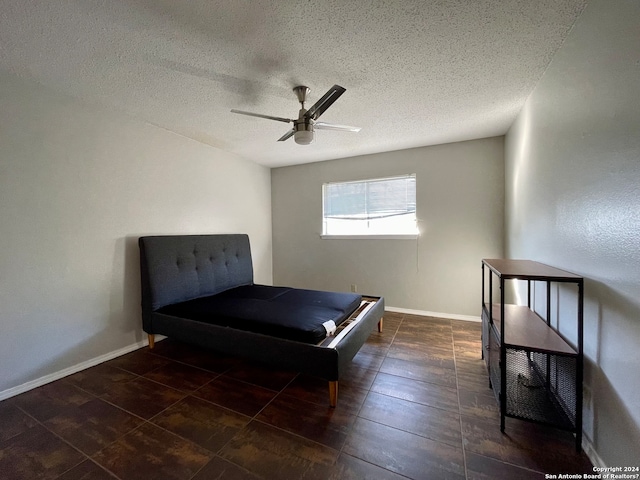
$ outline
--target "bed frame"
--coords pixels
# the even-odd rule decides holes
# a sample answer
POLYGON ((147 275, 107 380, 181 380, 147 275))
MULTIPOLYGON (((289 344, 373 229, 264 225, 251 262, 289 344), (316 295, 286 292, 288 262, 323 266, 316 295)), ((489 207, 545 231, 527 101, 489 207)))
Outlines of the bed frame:
POLYGON ((246 234, 224 234, 220 235, 193 235, 147 236, 139 237, 142 298, 142 328, 148 335, 150 348, 154 347, 154 335, 158 334, 234 356, 244 357, 271 365, 277 368, 292 370, 324 378, 329 382, 329 400, 332 407, 337 405, 338 381, 353 358, 375 328, 382 332, 384 297, 363 297, 360 306, 338 328, 335 333, 317 344, 309 344, 165 314, 158 312, 162 307, 219 293, 241 285, 253 285, 253 271, 249 239, 246 234))

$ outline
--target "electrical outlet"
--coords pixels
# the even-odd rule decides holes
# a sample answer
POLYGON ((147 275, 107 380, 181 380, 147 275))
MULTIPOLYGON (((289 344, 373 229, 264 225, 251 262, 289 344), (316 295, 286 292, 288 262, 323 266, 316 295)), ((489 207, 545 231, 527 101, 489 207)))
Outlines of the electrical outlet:
POLYGON ((357 292, 357 285, 355 284, 351 284, 351 292, 357 292))

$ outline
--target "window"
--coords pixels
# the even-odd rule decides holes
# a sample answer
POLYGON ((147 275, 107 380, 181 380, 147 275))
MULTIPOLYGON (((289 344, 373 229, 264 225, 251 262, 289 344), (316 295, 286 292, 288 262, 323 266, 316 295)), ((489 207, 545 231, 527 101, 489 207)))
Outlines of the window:
POLYGON ((327 183, 323 185, 323 235, 328 236, 396 235, 409 235, 414 236, 418 234, 416 222, 416 174, 402 176, 349 182, 327 183))

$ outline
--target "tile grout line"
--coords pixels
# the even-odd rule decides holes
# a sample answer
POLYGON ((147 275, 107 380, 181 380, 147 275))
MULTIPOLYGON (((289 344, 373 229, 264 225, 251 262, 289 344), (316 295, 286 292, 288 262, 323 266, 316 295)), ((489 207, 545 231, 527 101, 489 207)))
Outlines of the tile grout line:
MULTIPOLYGON (((355 422, 360 418, 365 418, 360 416, 360 413, 368 397, 371 392, 371 388, 380 373, 380 368, 387 357, 390 348, 404 320, 405 315, 403 313, 401 319, 396 329, 383 357, 384 358, 377 370, 376 376, 371 384, 368 388, 364 399, 354 416, 354 420, 351 425, 350 425, 345 437, 345 441, 343 442, 336 458, 336 461, 343 454, 360 460, 370 465, 373 465, 386 471, 400 475, 397 473, 363 459, 344 453, 344 449, 346 442, 353 430, 355 422)), ((383 326, 383 333, 384 331, 384 324, 383 326)))
MULTIPOLYGON (((196 389, 188 393, 181 399, 175 402, 157 414, 145 421, 165 431, 212 453, 212 455, 230 463, 253 475, 258 476, 258 474, 249 470, 238 464, 219 455, 219 454, 233 439, 235 435, 231 438, 215 452, 199 445, 184 437, 163 427, 150 422, 155 418, 171 407, 182 401, 189 396, 223 409, 248 418, 248 422, 241 430, 254 421, 296 436, 303 439, 308 440, 325 447, 330 448, 320 443, 273 425, 264 422, 257 418, 259 414, 273 402, 300 374, 297 374, 290 380, 278 391, 239 379, 228 377, 236 381, 248 385, 276 392, 276 395, 271 399, 252 417, 207 399, 194 395, 198 391, 226 374, 233 367, 229 367, 223 373, 213 372, 200 368, 201 370, 217 374, 216 376, 196 389)), ((177 363, 192 366, 186 363, 156 354, 156 355, 177 363)), ((194 478, 209 462, 206 463, 190 478, 194 478)), ((166 385, 151 379, 147 379, 164 386, 166 385)))
MULTIPOLYGON (((269 390, 276 392, 276 394, 250 419, 253 420, 260 421, 256 418, 281 394, 301 373, 297 373, 288 383, 278 391, 272 390, 267 388, 269 390)), ((261 388, 265 388, 267 387, 261 387, 260 385, 256 385, 248 382, 242 382, 253 386, 257 386, 261 388)), ((243 380, 233 379, 239 381, 243 380)))
MULTIPOLYGON (((181 402, 206 385, 223 375, 223 373, 214 372, 187 364, 161 355, 156 355, 169 361, 184 365, 191 366, 200 370, 216 374, 216 376, 193 391, 187 392, 164 384, 155 380, 148 378, 120 367, 112 367, 135 375, 135 377, 122 384, 130 383, 141 378, 184 394, 183 397, 177 400, 147 419, 138 415, 137 414, 115 404, 108 400, 94 394, 71 382, 66 382, 71 385, 112 406, 120 410, 141 420, 140 424, 118 437, 112 442, 96 451, 93 455, 116 443, 121 439, 135 431, 140 429, 145 423, 160 429, 173 436, 175 436, 197 447, 211 452, 214 457, 218 456, 217 452, 213 452, 199 445, 191 440, 180 435, 152 422, 157 417, 170 408, 181 402)), ((119 479, 115 474, 98 463, 91 457, 74 447, 77 450, 98 466, 113 476, 119 479)), ((230 411, 234 411, 225 407, 194 396, 196 398, 230 411)), ((194 476, 208 464, 211 460, 201 467, 194 475, 194 476)), ((163 367, 158 367, 149 371, 153 371, 163 367)), ((44 424, 43 427, 50 431, 44 424)), ((231 368, 230 366, 225 372, 231 368)))
MULTIPOLYGON (((200 369, 212 373, 216 373, 216 376, 196 389, 188 393, 181 399, 172 404, 146 421, 151 424, 196 446, 204 449, 212 453, 212 459, 195 472, 191 479, 195 477, 216 457, 222 460, 230 463, 244 471, 259 478, 264 478, 256 473, 247 469, 243 466, 221 456, 220 453, 233 439, 242 430, 254 420, 268 426, 279 429, 287 433, 293 433, 261 421, 257 417, 264 409, 274 401, 276 397, 282 393, 299 375, 298 373, 290 380, 278 391, 277 391, 239 379, 228 377, 244 384, 253 386, 276 392, 276 395, 266 404, 252 417, 207 399, 195 395, 195 393, 226 374, 233 367, 229 367, 223 373, 214 372, 204 369, 200 369), (209 404, 233 413, 244 416, 248 419, 247 424, 245 425, 216 451, 210 450, 177 433, 171 431, 161 426, 151 422, 155 418, 171 407, 184 400, 190 396, 209 404)), ((167 357, 162 357, 181 364, 192 366, 189 364, 171 359, 167 357)), ((154 382, 161 385, 166 386, 159 382, 154 382)), ((297 435, 301 438, 306 438, 301 436, 297 435)))
POLYGON ((464 434, 462 420, 462 413, 460 399, 460 387, 458 379, 458 368, 457 363, 456 344, 455 337, 453 331, 453 325, 450 324, 451 328, 451 337, 453 349, 454 366, 455 370, 456 386, 456 394, 458 401, 458 416, 460 428, 463 462, 464 474, 465 480, 469 478, 468 474, 466 452, 464 434))
MULTIPOLYGON (((420 437, 454 448, 458 448, 457 446, 429 437, 425 436, 379 422, 375 420, 368 419, 359 415, 362 408, 362 404, 357 415, 357 417, 388 428, 420 437)), ((465 479, 467 478, 466 469, 466 460, 464 454, 464 445, 462 439, 462 431, 461 432, 461 450, 463 454, 463 467, 465 471, 465 479)), ((355 457, 365 462, 376 466, 390 472, 405 477, 403 475, 367 461, 358 457, 355 457)), ((390 345, 391 346, 404 321, 404 316, 398 327, 390 345)), ((455 413, 445 409, 424 405, 430 408, 434 408, 451 413, 455 413)), ((458 416, 460 420, 459 395, 458 397, 458 416)), ((452 350, 454 350, 453 332, 451 333, 452 341, 452 350)), ((381 393, 373 392, 391 398, 397 398, 381 393)), ((456 374, 456 391, 457 389, 457 372, 456 374)), ((455 366, 455 350, 454 352, 454 368, 455 366)), ((371 393, 371 387, 369 387, 368 393, 371 393)), ((388 374, 387 375, 397 376, 399 375, 388 374)), ((386 357, 389 349, 387 349, 387 354, 385 354, 385 359, 386 357)), ((460 424, 460 430, 462 430, 461 422, 460 424)), ((378 373, 385 373, 378 370, 378 373)), ((419 402, 412 402, 421 405, 419 402)), ((404 399, 399 399, 401 400, 412 401, 404 399)), ((425 383, 430 384, 430 382, 422 382, 425 383)), ((344 447, 344 443, 341 452, 341 454, 344 447)), ((450 323, 448 327, 451 327, 450 323)))
MULTIPOLYGON (((189 478, 193 478, 208 465, 213 458, 217 457, 232 464, 253 475, 258 476, 258 474, 248 470, 244 467, 220 456, 219 452, 234 438, 229 439, 226 443, 215 452, 199 445, 193 441, 152 422, 156 418, 170 408, 183 401, 190 396, 215 406, 244 416, 249 419, 247 425, 254 420, 268 426, 313 442, 324 447, 332 448, 315 441, 261 421, 257 417, 268 405, 272 403, 279 394, 297 378, 299 374, 295 375, 284 387, 277 391, 248 382, 230 377, 237 381, 248 385, 255 386, 276 392, 275 396, 261 409, 252 417, 246 415, 219 404, 194 395, 200 389, 219 378, 229 371, 232 367, 227 368, 223 373, 215 372, 164 356, 155 353, 156 356, 167 360, 171 362, 187 366, 216 375, 216 376, 194 390, 187 392, 120 367, 112 367, 135 375, 135 377, 123 383, 130 383, 141 378, 184 394, 185 395, 151 417, 146 419, 90 392, 81 387, 70 382, 68 383, 97 399, 102 401, 141 420, 140 424, 117 438, 108 445, 96 451, 94 456, 109 446, 114 444, 127 435, 141 428, 145 423, 164 431, 212 454, 212 458, 189 478)), ((98 463, 89 456, 50 430, 46 426, 41 425, 46 429, 79 452, 88 459, 114 477, 120 479, 115 474, 98 463)), ((81 462, 68 469, 76 468, 81 462)), ((149 371, 157 370, 163 367, 157 367, 149 371)))
MULTIPOLYGON (((544 473, 534 469, 498 458, 489 455, 476 452, 469 452, 476 456, 480 456, 489 460, 520 469, 526 470, 540 475, 544 475, 544 473)), ((468 479, 467 460, 467 452, 463 442, 463 452, 465 464, 465 474, 468 479)), ((456 382, 458 375, 457 360, 455 348, 455 336, 453 337, 454 345, 454 360, 456 363, 456 382)), ((469 417, 474 418, 474 416, 466 414, 461 411, 460 410, 461 431, 462 429, 462 419, 469 417)), ((484 422, 488 420, 482 418, 477 418, 477 421, 484 422)), ((457 389, 459 399, 460 386, 457 389)), ((482 348, 482 343, 480 343, 480 348, 482 348)), ((459 405, 461 409, 460 399, 459 401, 459 405)))
MULTIPOLYGON (((401 319, 393 334, 392 338, 385 350, 384 354, 380 355, 383 359, 379 366, 375 369, 376 373, 375 377, 371 383, 367 388, 365 397, 358 409, 353 415, 354 417, 354 421, 350 426, 345 439, 339 451, 339 455, 345 455, 352 458, 355 458, 367 464, 391 473, 392 474, 409 479, 411 478, 404 475, 385 468, 362 458, 344 452, 346 441, 353 430, 355 422, 359 419, 370 421, 370 420, 360 416, 360 414, 369 395, 372 391, 371 389, 381 371, 380 370, 381 367, 388 355, 391 346, 404 320, 405 314, 401 314, 401 319)), ((384 312, 387 313, 393 313, 397 315, 399 312, 384 312)), ((383 327, 383 334, 384 332, 384 325, 383 327)))
MULTIPOLYGON (((18 405, 13 405, 18 409, 31 418, 39 425, 51 434, 70 447, 74 450, 81 454, 84 458, 79 462, 57 476, 54 478, 59 478, 88 460, 113 477, 119 480, 121 479, 114 473, 95 461, 91 456, 82 451, 74 445, 49 428, 43 423, 18 405)), ((139 426, 128 431, 125 435, 138 428, 139 426)), ((100 399, 91 393, 95 398, 89 401, 100 399)), ((101 451, 104 447, 95 452, 94 455, 101 451)), ((122 437, 118 437, 113 443, 122 437)))
MULTIPOLYGON (((66 384, 76 388, 89 395, 93 398, 84 404, 91 402, 95 400, 99 400, 119 410, 139 419, 145 422, 148 420, 138 415, 115 404, 106 399, 102 398, 102 396, 97 395, 71 382, 66 382, 66 384)), ((42 422, 41 422, 36 418, 18 405, 14 405, 15 407, 20 409, 24 413, 32 418, 39 423, 48 431, 59 437, 55 432, 51 430, 42 422)), ((139 427, 139 426, 133 428, 121 436, 116 439, 117 441, 125 435, 133 431, 139 427)), ((128 383, 134 380, 133 379, 123 383, 128 383)), ((54 418, 58 415, 54 415, 54 416, 50 418, 54 418)), ((91 457, 81 452, 89 458, 91 457)), ((96 453, 102 449, 101 447, 96 453)), ((85 404, 80 405, 81 406, 85 404)))

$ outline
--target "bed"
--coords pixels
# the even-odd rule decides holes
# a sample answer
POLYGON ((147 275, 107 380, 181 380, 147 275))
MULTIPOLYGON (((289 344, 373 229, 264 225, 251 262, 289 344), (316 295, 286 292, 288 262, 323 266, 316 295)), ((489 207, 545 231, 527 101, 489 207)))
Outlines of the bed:
POLYGON ((249 238, 246 234, 222 234, 218 235, 183 235, 145 236, 139 238, 142 304, 142 325, 149 338, 149 347, 153 348, 156 333, 226 354, 252 359, 279 368, 310 374, 328 380, 329 404, 334 408, 337 404, 339 379, 355 355, 376 327, 381 332, 385 298, 363 296, 354 293, 331 292, 255 284, 249 238))

